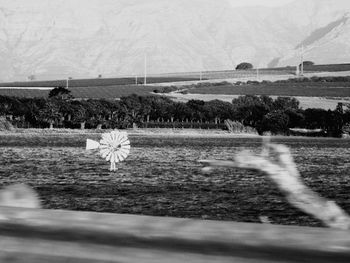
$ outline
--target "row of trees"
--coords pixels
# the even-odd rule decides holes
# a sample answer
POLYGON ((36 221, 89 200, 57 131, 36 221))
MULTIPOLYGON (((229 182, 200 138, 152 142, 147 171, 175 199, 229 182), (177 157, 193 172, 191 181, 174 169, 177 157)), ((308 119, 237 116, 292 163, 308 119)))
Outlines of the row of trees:
POLYGON ((207 102, 200 100, 191 100, 185 103, 181 102, 175 102, 166 97, 154 96, 141 96, 133 95, 116 100, 75 100, 69 96, 69 93, 59 92, 53 92, 48 99, 40 98, 20 98, 0 96, 0 115, 7 116, 17 127, 33 127, 42 128, 46 127, 83 128, 128 128, 136 126, 147 127, 148 123, 158 123, 160 127, 168 127, 170 123, 177 123, 216 124, 212 127, 221 127, 227 119, 239 122, 246 126, 254 128, 261 134, 267 130, 275 134, 280 133, 288 134, 290 128, 322 129, 328 134, 334 136, 340 135, 344 126, 350 122, 350 109, 341 104, 334 110, 312 109, 301 110, 298 100, 288 97, 280 97, 275 100, 267 96, 242 96, 230 102, 215 100, 207 102), (162 122, 168 124, 163 126, 162 122))

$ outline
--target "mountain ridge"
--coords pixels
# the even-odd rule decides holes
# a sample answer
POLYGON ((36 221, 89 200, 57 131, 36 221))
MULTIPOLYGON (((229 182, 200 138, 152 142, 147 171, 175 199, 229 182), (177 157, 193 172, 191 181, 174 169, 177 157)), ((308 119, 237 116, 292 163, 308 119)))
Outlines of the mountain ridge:
POLYGON ((240 62, 247 61, 258 67, 265 67, 275 61, 274 66, 296 65, 299 61, 299 45, 305 44, 305 59, 319 63, 332 63, 349 62, 350 55, 350 22, 348 18, 350 3, 343 0, 337 0, 338 6, 331 0, 313 0, 303 1, 297 0, 284 6, 274 7, 241 7, 233 8, 226 0, 218 4, 210 0, 195 0, 191 1, 179 0, 117 0, 86 0, 58 1, 42 0, 23 1, 19 0, 0 0, 0 62, 2 66, 0 77, 1 81, 22 80, 34 75, 37 79, 56 79, 70 76, 75 78, 84 77, 134 75, 143 75, 146 56, 148 73, 182 72, 191 71, 232 69, 240 62))

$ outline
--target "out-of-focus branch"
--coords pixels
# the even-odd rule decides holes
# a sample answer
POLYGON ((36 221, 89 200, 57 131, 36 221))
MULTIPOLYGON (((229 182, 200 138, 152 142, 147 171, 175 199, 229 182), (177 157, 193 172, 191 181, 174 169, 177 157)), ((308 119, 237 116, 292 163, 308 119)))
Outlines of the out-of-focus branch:
POLYGON ((320 196, 305 185, 302 180, 289 150, 287 146, 269 143, 264 145, 263 154, 259 155, 246 151, 240 152, 234 156, 234 161, 202 160, 200 162, 205 164, 203 172, 209 172, 216 167, 229 167, 258 170, 266 173, 285 195, 290 204, 322 221, 326 225, 333 228, 344 229, 350 229, 350 216, 334 202, 326 199, 320 196))

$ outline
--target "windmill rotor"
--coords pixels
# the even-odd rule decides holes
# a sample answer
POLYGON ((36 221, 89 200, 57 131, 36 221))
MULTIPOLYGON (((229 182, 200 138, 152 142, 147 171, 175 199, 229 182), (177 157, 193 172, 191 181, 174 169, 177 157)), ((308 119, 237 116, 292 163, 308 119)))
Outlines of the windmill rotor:
POLYGON ((102 134, 102 139, 98 142, 93 140, 87 139, 86 146, 86 150, 99 150, 100 156, 111 163, 110 171, 117 171, 116 164, 125 160, 129 154, 131 146, 126 132, 121 132, 115 129, 113 132, 107 133, 102 134))

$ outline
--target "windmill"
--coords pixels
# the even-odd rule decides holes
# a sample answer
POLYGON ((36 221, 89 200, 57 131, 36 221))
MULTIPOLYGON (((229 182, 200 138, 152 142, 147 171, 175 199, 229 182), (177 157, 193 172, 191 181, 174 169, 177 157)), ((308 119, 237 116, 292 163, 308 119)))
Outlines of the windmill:
POLYGON ((126 132, 121 132, 115 129, 113 132, 107 133, 102 134, 102 139, 98 142, 93 140, 87 139, 86 146, 86 150, 99 150, 101 157, 104 158, 111 163, 110 171, 117 171, 116 163, 124 161, 130 153, 130 142, 126 132))

